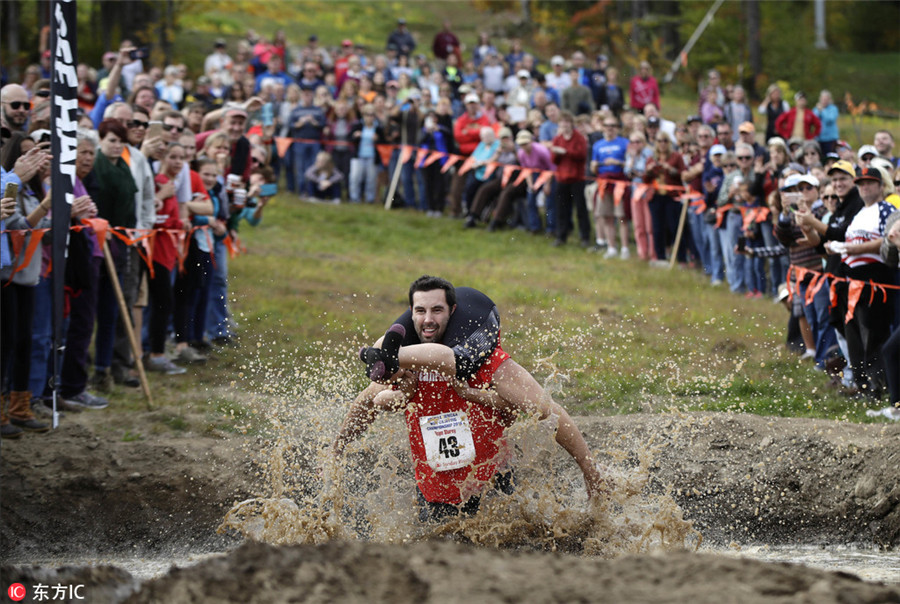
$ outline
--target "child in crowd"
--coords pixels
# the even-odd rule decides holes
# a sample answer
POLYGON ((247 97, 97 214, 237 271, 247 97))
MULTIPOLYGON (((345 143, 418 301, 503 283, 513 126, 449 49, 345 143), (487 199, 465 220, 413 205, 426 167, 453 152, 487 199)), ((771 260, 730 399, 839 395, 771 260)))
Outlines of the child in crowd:
POLYGON ((305 176, 311 187, 314 199, 323 200, 329 200, 335 204, 339 204, 341 197, 341 184, 343 180, 343 174, 335 166, 330 153, 321 150, 317 155, 314 164, 306 171, 305 176))

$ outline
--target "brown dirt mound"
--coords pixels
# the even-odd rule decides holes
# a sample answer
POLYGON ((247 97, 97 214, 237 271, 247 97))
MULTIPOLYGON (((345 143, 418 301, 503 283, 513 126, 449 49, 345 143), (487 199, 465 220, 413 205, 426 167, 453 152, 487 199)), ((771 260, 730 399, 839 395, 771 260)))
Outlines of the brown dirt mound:
POLYGON ((128 603, 257 602, 389 602, 393 603, 462 602, 615 602, 619 604, 655 602, 737 604, 814 602, 820 604, 853 602, 858 604, 900 602, 900 588, 866 583, 852 576, 785 564, 768 564, 750 560, 676 552, 657 556, 628 556, 612 562, 533 552, 513 553, 482 549, 449 542, 430 542, 394 545, 359 542, 333 542, 320 546, 294 546, 278 547, 248 542, 226 557, 207 561, 186 570, 172 570, 168 575, 144 584, 128 603))

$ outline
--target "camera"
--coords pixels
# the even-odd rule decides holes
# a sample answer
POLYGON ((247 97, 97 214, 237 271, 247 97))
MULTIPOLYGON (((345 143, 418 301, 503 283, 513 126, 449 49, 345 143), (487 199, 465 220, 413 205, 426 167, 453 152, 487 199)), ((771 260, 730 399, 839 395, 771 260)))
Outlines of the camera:
POLYGON ((130 59, 135 60, 139 60, 148 58, 149 54, 149 47, 140 47, 129 52, 130 59))

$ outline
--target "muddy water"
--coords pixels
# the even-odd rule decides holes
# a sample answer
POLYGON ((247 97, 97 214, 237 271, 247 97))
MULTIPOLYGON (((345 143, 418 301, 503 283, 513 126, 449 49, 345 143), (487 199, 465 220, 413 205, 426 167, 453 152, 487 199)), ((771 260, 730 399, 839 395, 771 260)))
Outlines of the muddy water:
POLYGON ((823 570, 848 572, 868 581, 900 584, 900 553, 843 546, 804 546, 784 547, 762 546, 746 546, 732 549, 701 549, 701 551, 731 556, 739 556, 772 563, 784 562, 802 565, 823 570))

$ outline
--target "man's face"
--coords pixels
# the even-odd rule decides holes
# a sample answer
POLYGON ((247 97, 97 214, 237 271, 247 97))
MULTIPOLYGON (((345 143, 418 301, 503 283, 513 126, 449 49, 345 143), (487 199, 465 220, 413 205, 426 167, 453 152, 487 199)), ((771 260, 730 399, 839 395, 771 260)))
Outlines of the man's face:
POLYGON ((831 175, 831 180, 835 193, 842 199, 846 196, 853 186, 853 180, 849 175, 843 172, 835 170, 831 175))
POLYGON ((31 108, 31 104, 25 89, 17 85, 11 85, 4 88, 2 94, 2 108, 4 120, 11 128, 20 130, 23 129, 29 117, 31 108))
POLYGON ((882 186, 877 180, 865 179, 858 181, 857 185, 861 197, 867 206, 880 200, 882 196, 882 186))
POLYGON ((223 120, 223 128, 231 142, 235 142, 240 139, 243 135, 246 118, 239 115, 231 115, 223 120))
POLYGON ((133 113, 131 108, 127 105, 123 105, 116 108, 116 109, 111 116, 118 121, 127 129, 129 129, 129 122, 131 121, 133 113))
POLYGON ((894 142, 889 134, 884 132, 879 132, 875 134, 873 143, 880 155, 887 158, 891 156, 894 145, 894 142))
POLYGON ((412 318, 416 332, 421 342, 426 343, 438 343, 442 341, 444 335, 452 313, 456 309, 448 306, 446 298, 446 292, 442 289, 426 291, 418 291, 413 294, 412 301, 412 318))
POLYGON ((180 136, 184 129, 184 123, 183 118, 169 117, 165 117, 163 121, 163 127, 164 129, 166 142, 171 143, 178 142, 180 136))
POLYGON ((732 138, 732 131, 730 126, 724 125, 719 125, 717 128, 717 136, 719 141, 723 143, 727 142, 731 142, 732 138))

